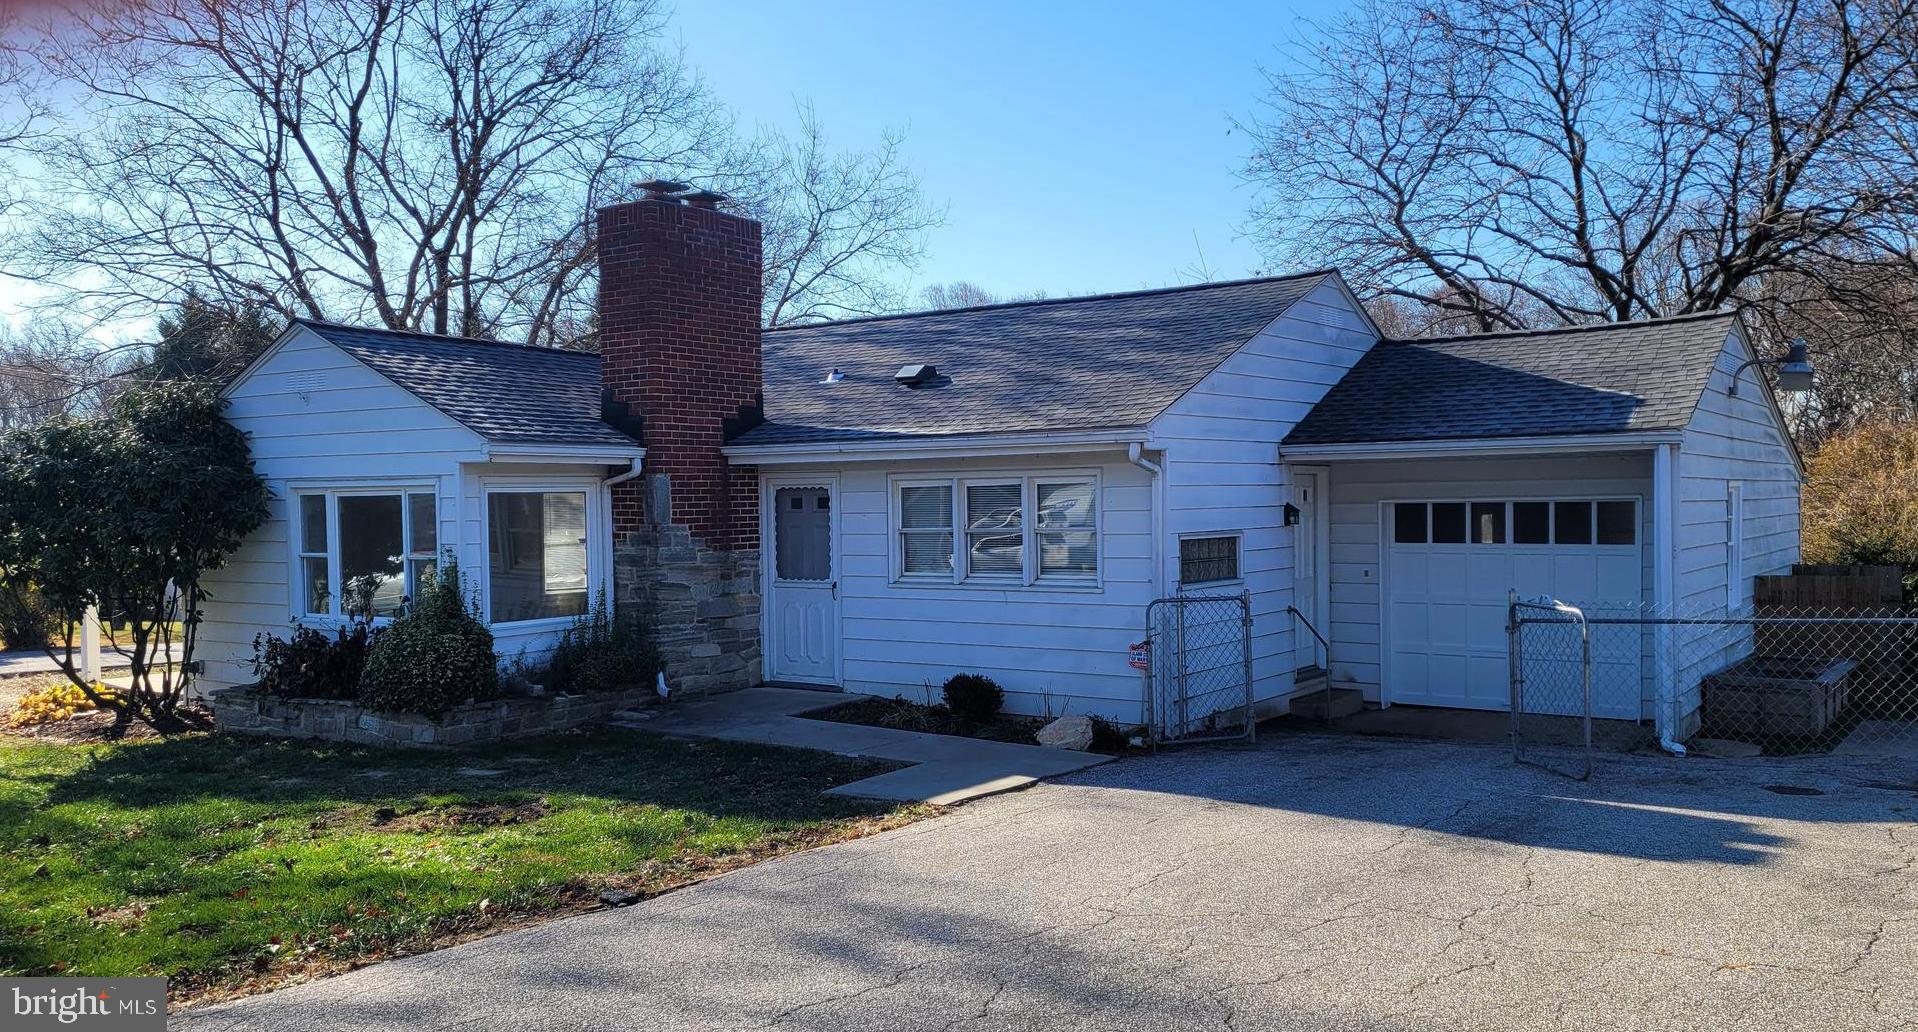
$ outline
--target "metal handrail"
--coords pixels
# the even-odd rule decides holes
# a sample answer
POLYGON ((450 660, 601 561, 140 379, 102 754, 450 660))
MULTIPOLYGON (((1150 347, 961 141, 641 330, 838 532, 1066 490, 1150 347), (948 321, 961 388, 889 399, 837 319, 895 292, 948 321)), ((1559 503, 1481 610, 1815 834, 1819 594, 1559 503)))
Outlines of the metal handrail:
POLYGON ((1318 642, 1325 655, 1325 664, 1321 667, 1325 672, 1323 722, 1329 727, 1332 722, 1332 687, 1329 664, 1329 642, 1302 612, 1292 605, 1288 605, 1287 610, 1293 617, 1296 624, 1304 626, 1318 642))

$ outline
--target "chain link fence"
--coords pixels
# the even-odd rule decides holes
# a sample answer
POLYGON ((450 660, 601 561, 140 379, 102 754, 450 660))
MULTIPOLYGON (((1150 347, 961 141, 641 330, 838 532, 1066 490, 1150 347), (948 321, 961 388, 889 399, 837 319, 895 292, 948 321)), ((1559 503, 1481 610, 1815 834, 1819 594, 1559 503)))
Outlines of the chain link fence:
POLYGON ((1671 607, 1587 606, 1574 618, 1546 603, 1514 600, 1511 618, 1514 749, 1522 760, 1539 745, 1581 745, 1568 723, 1583 720, 1588 671, 1590 712, 1601 739, 1631 738, 1634 721, 1646 743, 1659 738, 1717 754, 1786 755, 1817 753, 1918 756, 1918 615, 1906 607, 1749 607, 1700 612, 1671 607))
POLYGON ((1254 738, 1250 595, 1227 596, 1174 596, 1153 601, 1147 608, 1145 649, 1146 723, 1154 745, 1254 738))

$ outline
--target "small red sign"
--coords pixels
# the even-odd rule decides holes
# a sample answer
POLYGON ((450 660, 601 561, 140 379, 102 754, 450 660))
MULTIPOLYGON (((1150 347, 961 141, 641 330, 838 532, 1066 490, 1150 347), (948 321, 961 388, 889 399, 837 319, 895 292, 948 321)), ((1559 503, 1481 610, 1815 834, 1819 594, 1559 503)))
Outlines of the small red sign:
POLYGON ((1133 669, 1144 670, 1150 669, 1150 640, 1130 644, 1128 663, 1133 669))

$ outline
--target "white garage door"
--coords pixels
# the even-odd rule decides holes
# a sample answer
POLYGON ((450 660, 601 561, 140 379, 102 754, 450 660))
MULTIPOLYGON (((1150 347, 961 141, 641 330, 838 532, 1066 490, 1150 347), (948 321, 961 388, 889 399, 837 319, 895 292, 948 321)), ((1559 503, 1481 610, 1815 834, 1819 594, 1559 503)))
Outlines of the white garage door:
MULTIPOLYGON (((1583 606, 1610 604, 1635 605, 1641 600, 1642 555, 1639 504, 1633 499, 1571 499, 1552 501, 1420 501, 1387 504, 1384 514, 1388 543, 1385 696, 1392 703, 1498 710, 1509 709, 1508 592, 1516 589, 1522 598, 1552 597, 1583 606)), ((1640 715, 1640 656, 1612 647, 1594 654, 1594 715, 1636 720, 1640 715)), ((1570 709, 1569 690, 1546 703, 1546 709, 1570 709)), ((1576 669, 1556 679, 1575 686, 1576 669)))

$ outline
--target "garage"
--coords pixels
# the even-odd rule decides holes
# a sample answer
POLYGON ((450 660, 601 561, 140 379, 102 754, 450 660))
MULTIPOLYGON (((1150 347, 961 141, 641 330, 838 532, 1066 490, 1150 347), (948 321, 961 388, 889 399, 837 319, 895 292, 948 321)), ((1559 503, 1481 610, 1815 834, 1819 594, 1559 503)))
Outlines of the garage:
MULTIPOLYGON (((1385 582, 1383 702, 1487 710, 1509 710, 1508 593, 1515 589, 1522 598, 1559 598, 1590 606, 1613 604, 1635 608, 1643 596, 1644 560, 1640 498, 1632 497, 1567 497, 1551 499, 1432 499, 1383 502, 1380 518, 1387 535, 1385 582)), ((1640 718, 1641 664, 1639 657, 1602 656, 1594 665, 1594 716, 1624 719, 1640 718)), ((1555 700, 1559 709, 1569 711, 1566 700, 1555 700)), ((1574 670, 1565 683, 1576 683, 1574 670)))

